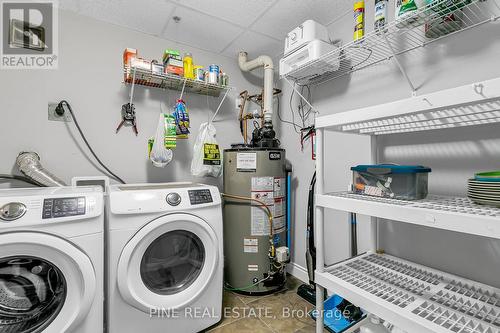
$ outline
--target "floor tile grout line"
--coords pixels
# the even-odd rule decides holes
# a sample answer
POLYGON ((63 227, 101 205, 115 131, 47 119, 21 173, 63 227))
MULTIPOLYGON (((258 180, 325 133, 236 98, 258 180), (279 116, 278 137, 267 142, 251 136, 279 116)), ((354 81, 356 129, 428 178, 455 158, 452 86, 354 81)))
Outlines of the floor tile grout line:
POLYGON ((220 324, 216 326, 210 330, 205 333, 208 333, 213 332, 222 327, 236 323, 246 318, 242 317, 228 323, 220 324))
POLYGON ((269 325, 259 317, 260 318, 258 318, 260 322, 261 322, 269 329, 274 333, 279 333, 279 332, 275 330, 269 325))

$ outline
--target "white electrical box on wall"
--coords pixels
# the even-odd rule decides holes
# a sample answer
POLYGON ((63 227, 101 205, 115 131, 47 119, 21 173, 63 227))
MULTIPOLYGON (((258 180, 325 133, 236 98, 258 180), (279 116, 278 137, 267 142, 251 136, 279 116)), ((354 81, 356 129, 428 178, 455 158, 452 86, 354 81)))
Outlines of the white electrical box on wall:
MULTIPOLYGON (((328 32, 326 27, 312 20, 307 20, 287 34, 285 41, 284 56, 279 62, 279 67, 280 75, 283 76, 298 68, 312 62, 316 61, 326 54, 334 51, 339 48, 332 44, 329 39, 328 32)), ((338 57, 332 57, 328 62, 320 61, 317 66, 313 66, 307 73, 301 73, 304 75, 313 77, 327 72, 336 71, 340 65, 338 57)))
MULTIPOLYGON (((319 40, 314 40, 280 60, 279 65, 280 76, 283 76, 294 70, 320 58, 323 55, 338 49, 338 47, 332 44, 319 40)), ((307 73, 302 73, 302 75, 311 77, 323 74, 327 72, 337 71, 340 65, 340 61, 338 57, 333 57, 326 60, 319 60, 317 66, 311 66, 307 69, 307 73)))
POLYGON ((326 27, 312 20, 307 20, 287 34, 285 41, 284 55, 286 56, 297 49, 314 40, 320 40, 328 43, 330 42, 327 29, 326 27))

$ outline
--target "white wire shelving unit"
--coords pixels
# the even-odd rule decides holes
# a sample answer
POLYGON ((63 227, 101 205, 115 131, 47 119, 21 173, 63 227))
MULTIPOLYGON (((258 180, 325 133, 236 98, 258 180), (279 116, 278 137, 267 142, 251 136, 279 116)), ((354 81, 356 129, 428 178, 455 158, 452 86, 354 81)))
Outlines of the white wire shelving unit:
POLYGON ((318 206, 328 208, 407 223, 476 235, 500 239, 500 208, 475 204, 469 198, 431 195, 424 200, 410 201, 374 197, 345 192, 338 192, 316 196, 318 206))
POLYGON ((395 325, 411 332, 426 333, 446 333, 450 332, 465 333, 500 333, 500 289, 495 288, 407 261, 390 255, 367 253, 335 265, 316 275, 316 282, 330 289, 338 292, 344 297, 364 309, 378 308, 377 314, 395 325))
MULTIPOLYGON (((378 226, 379 218, 496 239, 500 239, 500 208, 475 204, 467 198, 429 195, 426 199, 413 201, 378 198, 345 192, 327 193, 324 189, 325 167, 325 131, 331 131, 371 136, 371 163, 377 163, 377 137, 384 135, 430 131, 500 123, 500 78, 488 80, 389 103, 320 117, 316 117, 316 166, 317 178, 315 202, 316 262, 315 280, 318 289, 316 293, 317 310, 323 311, 323 289, 327 288, 366 310, 394 324, 409 333, 446 332, 473 333, 500 333, 500 291, 494 288, 387 255, 377 254, 378 226), (329 209, 371 216, 371 240, 373 247, 370 253, 325 268, 324 229, 324 209, 329 209)), ((318 319, 316 333, 323 332, 322 322, 318 319)))
POLYGON ((434 1, 430 4, 417 10, 411 16, 388 23, 384 29, 367 33, 361 42, 352 41, 322 56, 316 60, 298 67, 282 77, 302 85, 315 85, 339 78, 346 75, 390 60, 394 60, 410 85, 412 92, 417 91, 402 65, 398 60, 398 57, 412 51, 426 46, 442 39, 496 20, 500 17, 500 0, 462 0, 444 1, 434 1), (440 22, 452 13, 454 20, 453 32, 447 33, 440 22), (340 59, 340 66, 337 71, 332 71, 332 67, 335 68, 340 59))
POLYGON ((159 74, 153 73, 149 70, 127 66, 123 68, 125 76, 124 82, 127 84, 132 84, 133 82, 138 85, 163 89, 177 90, 177 91, 200 94, 217 97, 224 91, 231 90, 231 87, 208 83, 203 81, 199 81, 165 73, 159 74), (135 81, 134 78, 134 70, 135 72, 135 81))

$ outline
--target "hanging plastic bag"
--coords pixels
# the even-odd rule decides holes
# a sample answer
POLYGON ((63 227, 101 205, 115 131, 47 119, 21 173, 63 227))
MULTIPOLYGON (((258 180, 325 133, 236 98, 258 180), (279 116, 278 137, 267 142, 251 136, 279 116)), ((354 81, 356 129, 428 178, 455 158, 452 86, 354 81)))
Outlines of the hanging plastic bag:
POLYGON ((215 177, 220 177, 222 173, 222 160, 219 146, 216 140, 216 128, 210 123, 202 123, 199 129, 199 133, 196 139, 193 149, 193 157, 191 165, 191 173, 193 176, 204 177, 208 176, 215 177))
POLYGON ((150 155, 150 159, 155 167, 164 167, 169 164, 172 160, 173 154, 172 150, 165 147, 165 137, 166 133, 165 126, 165 115, 161 112, 159 119, 155 137, 150 155))

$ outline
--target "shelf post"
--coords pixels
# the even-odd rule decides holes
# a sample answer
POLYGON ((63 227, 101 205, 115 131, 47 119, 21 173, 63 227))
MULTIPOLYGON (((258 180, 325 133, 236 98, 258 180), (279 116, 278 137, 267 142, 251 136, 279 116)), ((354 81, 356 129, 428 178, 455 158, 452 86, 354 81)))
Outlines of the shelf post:
MULTIPOLYGON (((315 228, 314 226, 316 245, 316 272, 324 272, 324 266, 324 209, 316 205, 315 210, 315 228)), ((320 194, 324 194, 324 175, 323 171, 324 161, 324 152, 323 148, 324 140, 324 128, 319 128, 316 132, 316 195, 320 194)), ((324 309, 323 303, 324 287, 316 283, 316 309, 317 313, 316 324, 316 333, 323 333, 324 309)), ((317 202, 317 198, 313 201, 317 202)))
POLYGON ((216 110, 213 116, 210 121, 210 123, 214 122, 215 119, 219 111, 227 96, 230 90, 229 88, 228 88, 223 96, 223 97, 216 110))
POLYGON ((383 36, 389 49, 392 54, 392 58, 393 58, 401 73, 402 73, 411 89, 412 93, 412 96, 416 96, 416 89, 409 77, 404 68, 398 59, 395 51, 387 37, 386 33, 382 33, 383 36))
MULTIPOLYGON (((371 216, 370 219, 370 232, 371 240, 370 238, 373 253, 376 253, 379 249, 379 218, 371 216)), ((371 164, 375 165, 378 163, 377 136, 373 135, 370 137, 371 153, 371 164)))

